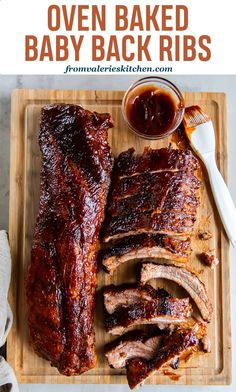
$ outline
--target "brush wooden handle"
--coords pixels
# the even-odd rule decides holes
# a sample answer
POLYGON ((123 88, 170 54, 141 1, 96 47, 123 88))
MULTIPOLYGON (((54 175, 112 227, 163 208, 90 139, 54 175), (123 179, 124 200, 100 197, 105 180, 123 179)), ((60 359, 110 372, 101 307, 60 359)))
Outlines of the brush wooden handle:
POLYGON ((215 156, 205 157, 204 162, 208 172, 211 186, 213 194, 218 210, 220 216, 226 232, 229 239, 234 247, 236 247, 236 209, 228 188, 224 181, 224 180, 216 165, 215 156))

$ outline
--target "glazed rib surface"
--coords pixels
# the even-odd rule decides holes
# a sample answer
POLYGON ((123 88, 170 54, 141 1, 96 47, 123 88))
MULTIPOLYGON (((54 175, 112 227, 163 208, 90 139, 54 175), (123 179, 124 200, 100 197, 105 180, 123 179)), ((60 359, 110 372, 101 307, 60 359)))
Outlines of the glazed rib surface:
POLYGON ((114 187, 108 209, 109 215, 121 215, 126 214, 127 210, 138 211, 136 212, 149 211, 161 212, 172 211, 190 213, 195 213, 199 203, 198 199, 195 194, 196 190, 199 186, 199 182, 192 172, 188 172, 182 171, 184 172, 171 173, 173 172, 147 173, 132 177, 127 177, 122 179, 118 179, 114 183, 114 187))
POLYGON ((95 366, 94 333, 93 328, 94 296, 96 281, 96 254, 98 250, 98 235, 103 218, 113 161, 107 139, 107 130, 113 125, 110 115, 91 113, 78 105, 51 105, 43 107, 39 139, 42 156, 40 203, 32 249, 32 255, 27 277, 26 286, 29 331, 32 343, 35 350, 39 355, 48 360, 64 375, 75 375, 86 371, 95 366))
POLYGON ((135 151, 132 147, 130 149, 120 154, 119 158, 116 162, 115 169, 115 174, 120 177, 125 177, 148 172, 169 171, 186 171, 190 170, 191 171, 196 170, 199 166, 198 160, 194 157, 190 150, 179 150, 175 149, 163 148, 156 150, 150 148, 146 148, 143 154, 139 156, 135 155, 135 151))
POLYGON ((133 195, 138 193, 142 193, 147 191, 151 192, 155 191, 156 195, 161 202, 165 197, 169 188, 174 191, 181 190, 187 195, 191 195, 193 191, 199 187, 200 183, 198 179, 193 175, 191 170, 185 171, 179 171, 175 172, 169 171, 161 171, 156 173, 148 172, 148 171, 144 173, 135 175, 136 176, 121 177, 117 176, 114 168, 115 180, 112 185, 111 200, 119 200, 133 195))

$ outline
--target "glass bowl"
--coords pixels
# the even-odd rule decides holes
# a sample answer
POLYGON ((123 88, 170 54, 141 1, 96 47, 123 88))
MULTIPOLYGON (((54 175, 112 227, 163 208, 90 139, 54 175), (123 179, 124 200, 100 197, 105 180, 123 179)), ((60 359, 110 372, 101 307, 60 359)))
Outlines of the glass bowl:
POLYGON ((122 112, 125 120, 131 130, 137 135, 146 139, 161 139, 168 136, 172 133, 178 128, 181 123, 183 119, 185 108, 184 99, 179 89, 171 82, 166 79, 159 77, 146 77, 137 81, 130 86, 126 92, 123 98, 122 105, 122 112), (155 89, 155 91, 169 95, 173 101, 175 106, 173 118, 166 131, 167 132, 156 134, 149 134, 136 129, 134 125, 130 122, 128 114, 129 107, 133 104, 136 98, 138 98, 140 93, 151 88, 155 89))

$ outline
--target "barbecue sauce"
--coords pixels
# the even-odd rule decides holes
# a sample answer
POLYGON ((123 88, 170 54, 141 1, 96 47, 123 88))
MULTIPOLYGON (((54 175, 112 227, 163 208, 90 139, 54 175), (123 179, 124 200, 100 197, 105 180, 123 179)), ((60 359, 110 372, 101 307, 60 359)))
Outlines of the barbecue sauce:
POLYGON ((160 137, 165 135, 171 130, 177 108, 175 101, 172 95, 163 89, 159 89, 155 86, 150 85, 145 87, 137 88, 127 97, 126 116, 131 126, 140 134, 148 136, 156 136, 160 137))

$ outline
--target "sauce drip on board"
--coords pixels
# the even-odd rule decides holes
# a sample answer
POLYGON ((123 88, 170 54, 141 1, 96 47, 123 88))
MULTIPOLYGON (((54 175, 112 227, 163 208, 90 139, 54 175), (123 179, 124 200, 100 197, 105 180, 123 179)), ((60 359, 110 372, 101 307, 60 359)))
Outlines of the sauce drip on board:
POLYGON ((126 112, 127 118, 130 124, 138 133, 153 136, 163 136, 171 130, 173 122, 175 118, 175 114, 178 109, 173 96, 168 92, 162 89, 159 89, 155 86, 151 85, 136 89, 128 96, 127 101, 126 112))

